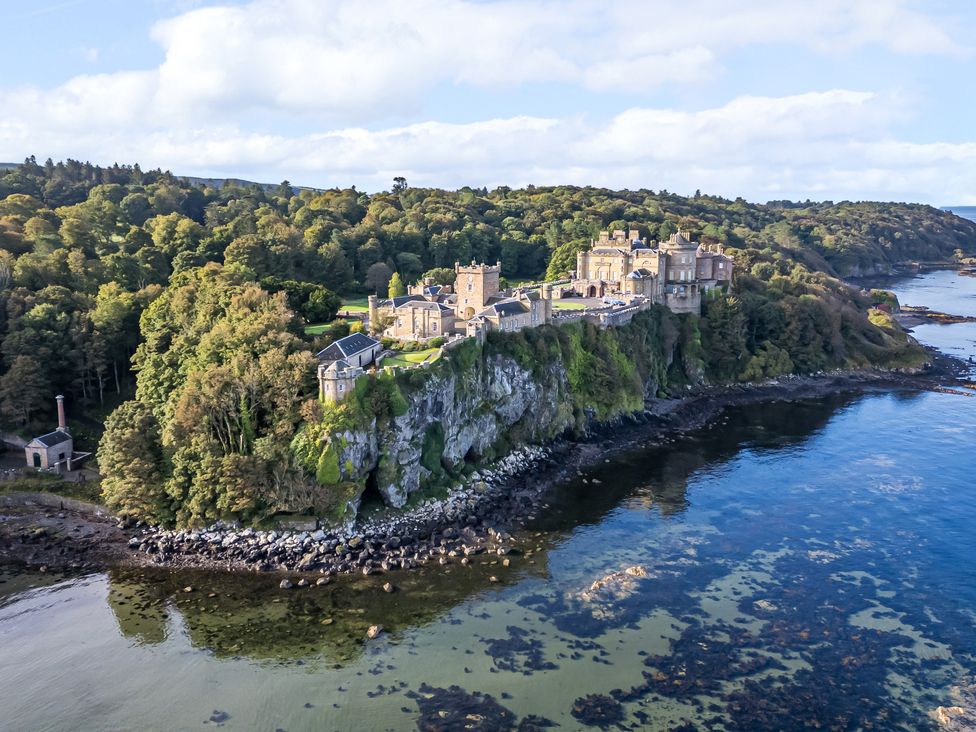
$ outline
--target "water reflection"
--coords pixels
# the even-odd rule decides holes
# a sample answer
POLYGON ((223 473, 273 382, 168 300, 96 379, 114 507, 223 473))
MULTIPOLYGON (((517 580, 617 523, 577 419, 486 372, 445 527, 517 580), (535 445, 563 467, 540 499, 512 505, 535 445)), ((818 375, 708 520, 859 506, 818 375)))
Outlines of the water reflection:
POLYGON ((362 653, 368 627, 381 624, 395 638, 404 630, 422 627, 490 587, 496 590, 531 575, 545 573, 544 558, 509 571, 494 559, 485 559, 467 566, 439 567, 426 572, 391 573, 381 578, 343 577, 324 586, 315 586, 316 576, 310 576, 311 586, 283 590, 278 587, 279 575, 233 574, 192 570, 138 569, 116 569, 108 572, 109 587, 108 602, 122 635, 139 644, 161 644, 173 632, 184 634, 192 645, 220 657, 238 657, 279 662, 315 660, 345 664, 362 653), (395 584, 394 592, 386 592, 382 586, 388 581, 395 584))

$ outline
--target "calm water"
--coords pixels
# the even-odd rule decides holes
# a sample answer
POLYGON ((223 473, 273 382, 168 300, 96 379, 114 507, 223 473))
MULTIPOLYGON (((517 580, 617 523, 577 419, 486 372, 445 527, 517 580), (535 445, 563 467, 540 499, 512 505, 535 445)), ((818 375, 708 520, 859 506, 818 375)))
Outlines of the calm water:
MULTIPOLYGON (((672 445, 636 450, 603 464, 553 497, 551 511, 522 538, 532 553, 502 565, 440 568, 391 577, 402 591, 387 595, 379 587, 390 578, 359 578, 316 589, 281 591, 272 576, 231 577, 201 573, 122 571, 64 580, 9 575, 0 587, 0 728, 7 730, 251 729, 279 730, 541 729, 547 720, 573 730, 600 721, 633 729, 926 729, 929 711, 950 701, 950 689, 976 671, 976 495, 973 485, 976 400, 952 394, 907 392, 772 404, 729 412, 723 422, 672 445), (594 581, 639 564, 648 576, 617 575, 595 590, 594 581), (389 632, 376 641, 362 642, 367 626, 381 622, 389 632)), ((976 315, 976 280, 939 272, 897 285, 902 301, 976 315)), ((920 327, 918 337, 959 353, 976 352, 976 331, 968 325, 920 327)))

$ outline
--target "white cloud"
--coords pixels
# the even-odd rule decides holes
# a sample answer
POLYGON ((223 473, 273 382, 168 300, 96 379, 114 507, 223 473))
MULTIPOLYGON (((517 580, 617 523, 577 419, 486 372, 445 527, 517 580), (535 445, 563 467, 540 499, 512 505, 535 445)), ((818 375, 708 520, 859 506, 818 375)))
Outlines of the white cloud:
POLYGON ((805 47, 824 54, 842 54, 871 45, 897 53, 960 56, 968 53, 939 22, 902 0, 823 0, 790 4, 777 0, 740 0, 731 11, 726 0, 501 0, 492 3, 469 0, 375 0, 356 4, 343 0, 257 0, 241 5, 202 7, 188 0, 185 12, 157 25, 151 35, 165 53, 158 68, 78 76, 53 89, 0 88, 0 161, 32 154, 168 167, 180 173, 245 175, 266 180, 286 178, 311 185, 355 184, 364 188, 386 188, 392 175, 404 173, 414 184, 591 183, 617 187, 663 187, 686 192, 698 189, 759 199, 790 196, 911 198, 955 202, 976 200, 973 144, 907 143, 891 132, 912 111, 892 96, 866 91, 837 90, 777 97, 741 96, 721 105, 694 110, 635 105, 634 96, 668 84, 693 88, 721 77, 736 50, 759 44, 805 47), (529 117, 511 111, 504 119, 475 108, 455 111, 464 119, 490 118, 461 125, 432 120, 425 106, 433 90, 460 88, 468 100, 484 90, 499 96, 528 83, 556 83, 589 104, 583 90, 599 94, 602 116, 529 117))
MULTIPOLYGON (((375 123, 422 112, 426 94, 440 84, 508 89, 530 82, 561 82, 600 92, 644 92, 668 84, 698 84, 715 79, 731 51, 753 45, 778 44, 788 51, 802 46, 824 53, 840 53, 866 46, 879 46, 898 53, 967 54, 936 19, 911 9, 906 0, 827 0, 790 4, 777 0, 741 0, 731 9, 725 0, 420 0, 372 0, 363 4, 341 0, 253 0, 247 4, 194 8, 155 25, 151 36, 165 53, 160 67, 143 71, 145 87, 115 98, 115 104, 141 109, 145 123, 186 120, 229 123, 249 112, 302 115, 321 124, 375 123)), ((32 90, 38 98, 71 96, 81 84, 95 82, 112 92, 128 82, 107 77, 79 77, 52 91, 32 90)), ((100 107, 104 101, 95 94, 90 105, 100 107)))
POLYGON ((107 163, 138 160, 144 167, 161 166, 186 175, 235 175, 271 181, 286 179, 311 186, 352 185, 368 190, 387 189, 393 176, 403 174, 413 185, 591 184, 617 188, 663 188, 688 193, 696 189, 760 201, 772 198, 828 198, 921 200, 933 203, 976 202, 976 143, 907 143, 888 133, 889 124, 903 113, 898 100, 863 92, 835 90, 777 98, 742 97, 720 107, 691 112, 640 108, 629 109, 602 124, 581 117, 545 118, 522 116, 463 124, 427 122, 377 130, 355 127, 297 136, 258 134, 233 126, 154 131, 110 137, 83 131, 67 142, 56 132, 41 133, 9 122, 0 123, 0 159, 11 144, 26 145, 26 135, 37 148, 107 163))

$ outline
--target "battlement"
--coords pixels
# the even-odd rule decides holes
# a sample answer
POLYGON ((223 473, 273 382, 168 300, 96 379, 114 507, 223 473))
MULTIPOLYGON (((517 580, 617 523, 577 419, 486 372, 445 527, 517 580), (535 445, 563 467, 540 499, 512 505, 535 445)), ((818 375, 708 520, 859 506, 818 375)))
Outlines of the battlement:
POLYGON ((458 262, 455 263, 455 270, 456 274, 490 274, 488 273, 500 274, 502 265, 500 261, 494 265, 490 265, 483 263, 478 263, 473 260, 470 265, 462 265, 458 262))

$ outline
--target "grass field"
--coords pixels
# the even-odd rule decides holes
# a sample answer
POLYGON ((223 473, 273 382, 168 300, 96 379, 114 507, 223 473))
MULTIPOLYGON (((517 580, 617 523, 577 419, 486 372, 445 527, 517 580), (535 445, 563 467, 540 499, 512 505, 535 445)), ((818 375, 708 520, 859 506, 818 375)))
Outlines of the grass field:
POLYGON ((553 303, 554 308, 565 310, 580 310, 585 308, 586 304, 577 300, 571 299, 565 300, 559 299, 561 300, 554 300, 553 303))
POLYGON ((366 297, 353 299, 345 300, 340 307, 340 311, 355 312, 368 312, 368 301, 366 297))
POLYGON ((391 366, 394 367, 404 367, 411 366, 426 362, 430 363, 438 358, 438 348, 432 348, 421 351, 409 352, 400 352, 395 355, 385 357, 382 363, 383 367, 391 366))
POLYGON ((330 324, 316 324, 314 325, 309 325, 305 327, 305 333, 308 335, 320 335, 329 331, 330 327, 330 324))

